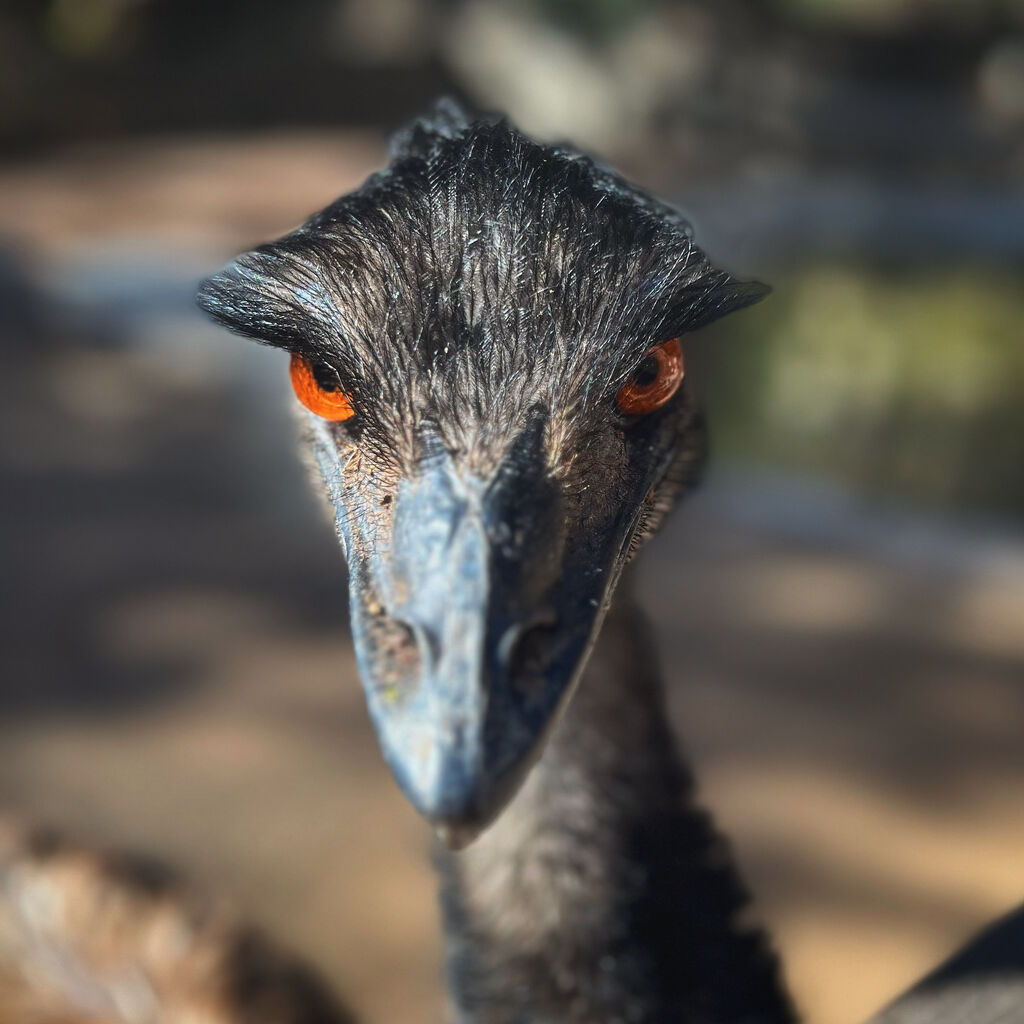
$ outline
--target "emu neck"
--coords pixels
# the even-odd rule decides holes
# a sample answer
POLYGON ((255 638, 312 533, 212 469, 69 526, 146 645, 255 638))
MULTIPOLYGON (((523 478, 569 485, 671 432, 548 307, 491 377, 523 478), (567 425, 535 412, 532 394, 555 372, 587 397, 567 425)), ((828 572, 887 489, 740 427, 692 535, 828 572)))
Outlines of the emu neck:
POLYGON ((748 898, 722 841, 705 812, 693 803, 693 785, 670 736, 646 621, 621 587, 579 689, 539 764, 497 823, 463 853, 439 853, 447 949, 447 971, 454 1018, 461 1024, 777 1024, 794 1019, 764 935, 735 923, 748 898))

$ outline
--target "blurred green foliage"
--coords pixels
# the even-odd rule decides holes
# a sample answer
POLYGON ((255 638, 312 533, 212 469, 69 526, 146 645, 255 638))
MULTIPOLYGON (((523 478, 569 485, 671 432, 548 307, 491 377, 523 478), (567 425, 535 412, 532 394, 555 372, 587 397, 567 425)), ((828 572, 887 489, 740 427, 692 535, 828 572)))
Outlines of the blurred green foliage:
POLYGON ((755 314, 730 318, 717 325, 710 402, 714 416, 713 430, 717 451, 842 479, 862 489, 1024 517, 1024 295, 1019 277, 1010 271, 972 267, 958 269, 861 267, 847 264, 808 267, 776 282, 776 291, 755 314))

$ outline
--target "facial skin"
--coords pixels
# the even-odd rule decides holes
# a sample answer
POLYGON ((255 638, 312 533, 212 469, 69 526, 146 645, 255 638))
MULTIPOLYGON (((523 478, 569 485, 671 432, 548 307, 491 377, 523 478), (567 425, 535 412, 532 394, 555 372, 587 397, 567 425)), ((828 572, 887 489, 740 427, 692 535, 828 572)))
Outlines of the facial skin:
POLYGON ((342 422, 307 413, 308 438, 330 497, 348 566, 353 637, 368 706, 386 759, 409 800, 453 845, 468 841, 500 812, 538 755, 575 686, 622 567, 696 470, 704 447, 700 420, 685 386, 645 413, 624 412, 617 398, 625 387, 647 384, 651 350, 763 295, 764 288, 737 283, 707 262, 677 215, 575 153, 536 146, 504 123, 470 122, 449 107, 415 124, 396 140, 391 166, 281 240, 244 255, 202 285, 199 304, 228 328, 302 355, 325 388, 347 395, 353 414, 342 422))

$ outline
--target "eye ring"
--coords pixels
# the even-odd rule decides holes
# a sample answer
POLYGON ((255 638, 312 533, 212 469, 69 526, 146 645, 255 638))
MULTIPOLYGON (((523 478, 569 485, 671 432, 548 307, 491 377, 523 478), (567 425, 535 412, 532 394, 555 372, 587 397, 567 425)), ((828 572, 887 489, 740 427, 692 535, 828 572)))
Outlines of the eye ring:
POLYGON ((310 411, 326 420, 338 422, 348 420, 355 414, 350 399, 342 390, 325 388, 317 379, 312 362, 306 357, 293 353, 290 360, 289 373, 294 392, 299 401, 310 411))
POLYGON ((649 363, 649 379, 640 379, 640 369, 638 368, 618 393, 616 399, 618 407, 623 413, 633 416, 648 414, 665 405, 678 390, 685 373, 684 361, 680 339, 674 338, 651 347, 645 354, 640 366, 645 369, 649 363))

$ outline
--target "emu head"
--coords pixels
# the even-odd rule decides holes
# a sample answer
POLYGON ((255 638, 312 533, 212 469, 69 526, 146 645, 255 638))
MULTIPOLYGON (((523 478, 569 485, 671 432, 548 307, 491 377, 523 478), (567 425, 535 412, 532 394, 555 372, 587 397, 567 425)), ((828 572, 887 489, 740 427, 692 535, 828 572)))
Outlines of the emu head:
POLYGON ((622 568, 699 466, 703 448, 702 422, 684 385, 678 338, 766 293, 761 285, 737 282, 707 262, 680 216, 574 150, 536 145, 501 120, 472 121, 448 103, 395 137, 389 166, 282 238, 244 254, 202 284, 198 302, 207 313, 233 331, 291 351, 295 388, 308 406, 307 433, 329 494, 348 565, 353 638, 368 705, 386 759, 412 804, 452 842, 465 841, 495 817, 515 791, 571 697, 622 568))

